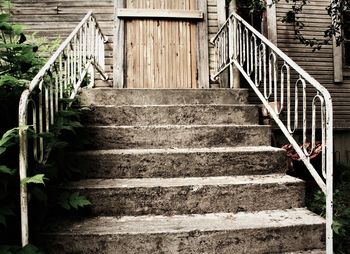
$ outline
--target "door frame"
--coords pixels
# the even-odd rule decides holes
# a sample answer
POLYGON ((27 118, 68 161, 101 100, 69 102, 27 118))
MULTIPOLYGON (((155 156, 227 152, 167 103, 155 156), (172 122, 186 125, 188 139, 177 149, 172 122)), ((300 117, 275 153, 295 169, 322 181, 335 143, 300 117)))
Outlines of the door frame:
MULTIPOLYGON (((126 81, 125 83, 126 75, 126 59, 125 36, 125 20, 122 18, 118 18, 117 13, 118 9, 126 7, 125 0, 114 0, 114 33, 113 60, 113 88, 126 88, 126 81)), ((198 71, 197 86, 199 88, 209 88, 209 47, 208 24, 208 11, 207 0, 197 0, 197 4, 198 10, 202 12, 204 16, 202 20, 197 22, 197 73, 198 71)))

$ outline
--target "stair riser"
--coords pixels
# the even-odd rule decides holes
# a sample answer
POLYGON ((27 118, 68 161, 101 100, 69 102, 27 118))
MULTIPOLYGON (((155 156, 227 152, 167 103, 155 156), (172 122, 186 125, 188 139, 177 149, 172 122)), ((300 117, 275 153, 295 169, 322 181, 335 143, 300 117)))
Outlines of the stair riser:
POLYGON ((95 215, 104 215, 111 216, 128 215, 133 216, 150 214, 155 215, 196 214, 227 212, 250 211, 256 211, 293 208, 304 206, 304 184, 302 183, 286 184, 282 183, 278 184, 226 185, 219 186, 215 185, 200 186, 196 185, 191 186, 153 187, 118 188, 94 189, 76 190, 85 195, 93 203, 92 212, 95 215))
POLYGON ((264 152, 216 152, 180 153, 173 152, 155 153, 144 153, 136 154, 120 153, 116 154, 112 153, 83 153, 78 155, 79 167, 86 172, 88 178, 123 178, 162 177, 166 178, 171 177, 199 177, 241 175, 258 175, 278 173, 283 173, 287 170, 286 163, 286 156, 285 151, 269 151, 264 152))
POLYGON ((125 106, 123 107, 96 107, 90 112, 86 120, 87 124, 94 125, 138 126, 153 125, 190 125, 225 124, 258 124, 259 116, 257 107, 245 106, 149 106, 143 107, 125 106))
POLYGON ((183 126, 169 126, 167 127, 133 127, 129 128, 119 127, 109 128, 111 127, 91 127, 89 130, 91 137, 94 142, 90 146, 91 149, 105 149, 158 148, 183 148, 226 147, 270 145, 270 131, 269 127, 263 126, 194 126, 187 127, 183 126))
POLYGON ((324 225, 313 225, 307 226, 271 228, 241 230, 213 231, 205 232, 195 231, 184 233, 144 234, 114 235, 77 235, 45 236, 45 243, 48 249, 49 254, 77 253, 92 254, 98 253, 103 254, 152 254, 171 253, 190 254, 201 253, 240 254, 247 253, 252 254, 288 252, 297 250, 308 249, 322 249, 325 245, 319 240, 324 239, 324 225))
POLYGON ((239 89, 237 90, 224 89, 90 89, 88 90, 84 90, 80 96, 82 105, 167 105, 190 104, 242 104, 247 103, 248 90, 239 89))

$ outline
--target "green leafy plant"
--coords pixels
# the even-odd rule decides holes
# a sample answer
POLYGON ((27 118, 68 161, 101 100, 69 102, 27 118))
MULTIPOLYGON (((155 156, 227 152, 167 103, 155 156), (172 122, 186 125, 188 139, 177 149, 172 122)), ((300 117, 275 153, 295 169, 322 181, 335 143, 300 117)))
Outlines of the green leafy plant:
POLYGON ((23 248, 21 248, 17 246, 0 246, 0 254, 44 254, 44 252, 40 251, 36 246, 30 245, 28 245, 23 248))
POLYGON ((59 205, 63 208, 67 210, 82 208, 88 206, 92 205, 90 201, 85 198, 87 197, 79 195, 79 192, 70 193, 66 191, 60 194, 58 198, 57 203, 59 205))
MULTIPOLYGON (((340 254, 346 254, 350 248, 350 182, 350 167, 339 164, 335 167, 334 190, 334 215, 333 228, 335 240, 335 253, 340 254)), ((326 204, 325 196, 323 192, 316 188, 311 191, 311 193, 307 199, 307 205, 312 211, 325 217, 326 213, 326 209, 325 202, 326 204)))

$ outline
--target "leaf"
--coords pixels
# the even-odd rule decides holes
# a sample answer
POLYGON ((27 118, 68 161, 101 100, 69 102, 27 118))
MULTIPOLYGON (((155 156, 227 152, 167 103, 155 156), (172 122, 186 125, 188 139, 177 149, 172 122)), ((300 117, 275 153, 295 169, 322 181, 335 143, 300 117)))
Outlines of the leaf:
POLYGON ((338 235, 341 235, 341 230, 343 226, 343 224, 336 220, 334 220, 332 226, 334 233, 338 235))
POLYGON ((72 193, 66 192, 62 192, 58 199, 57 205, 58 204, 63 208, 67 210, 70 210, 71 208, 78 209, 87 206, 92 205, 90 201, 84 196, 82 196, 77 192, 70 194, 72 193))
POLYGON ((22 33, 23 27, 24 26, 17 24, 13 24, 15 25, 12 25, 13 32, 17 35, 20 35, 22 33))
POLYGON ((12 129, 11 129, 5 132, 0 140, 0 147, 7 146, 8 146, 8 142, 13 138, 19 137, 18 136, 18 132, 19 128, 14 128, 12 129))
POLYGON ((15 169, 11 169, 4 165, 0 165, 0 173, 9 174, 9 175, 13 175, 17 172, 16 171, 15 169))
POLYGON ((4 153, 7 149, 4 147, 0 147, 0 155, 4 153))
POLYGON ((92 205, 90 201, 84 196, 80 196, 80 195, 77 191, 70 196, 69 201, 70 205, 75 209, 78 209, 79 207, 83 207, 87 206, 92 205))
POLYGON ((1 13, 3 14, 0 14, 0 22, 7 22, 9 19, 9 15, 5 13, 1 13))
POLYGON ((37 174, 37 175, 30 177, 28 177, 22 180, 21 183, 22 185, 31 183, 36 184, 41 184, 45 185, 44 180, 48 180, 46 179, 44 174, 37 174))

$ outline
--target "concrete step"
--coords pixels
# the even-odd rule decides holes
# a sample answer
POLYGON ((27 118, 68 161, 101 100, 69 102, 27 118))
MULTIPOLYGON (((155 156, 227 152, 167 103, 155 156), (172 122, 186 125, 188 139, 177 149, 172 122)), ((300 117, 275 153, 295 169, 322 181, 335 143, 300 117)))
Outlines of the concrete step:
POLYGON ((89 131, 91 138, 94 142, 90 145, 90 149, 131 149, 136 148, 140 149, 147 148, 197 148, 226 147, 271 145, 270 127, 257 125, 168 125, 164 126, 90 126, 89 131))
POLYGON ((84 151, 78 154, 78 165, 86 173, 88 178, 140 178, 159 177, 163 178, 174 177, 197 177, 220 176, 247 175, 257 175, 277 173, 285 173, 287 169, 286 162, 286 150, 262 146, 260 147, 238 147, 216 148, 171 149, 133 149, 84 151))
POLYGON ((282 174, 273 174, 275 175, 255 176, 240 176, 193 178, 189 177, 183 178, 154 178, 132 179, 89 179, 65 185, 63 188, 73 191, 77 191, 86 196, 93 203, 92 214, 97 215, 110 215, 114 216, 125 215, 133 215, 131 216, 150 214, 164 215, 183 214, 199 214, 221 212, 256 211, 274 209, 286 209, 294 207, 300 207, 304 205, 304 181, 282 174))
POLYGON ((123 126, 128 125, 132 126, 149 125, 195 125, 218 124, 258 124, 259 118, 259 114, 257 106, 251 105, 158 105, 156 106, 100 106, 92 107, 92 111, 87 116, 86 123, 96 125, 112 125, 123 126))
POLYGON ((165 105, 188 104, 242 104, 247 103, 248 90, 244 89, 123 89, 101 88, 95 88, 93 89, 83 89, 80 96, 82 105, 129 105, 165 105))
POLYGON ((265 211, 253 213, 239 213, 235 214, 225 213, 198 215, 168 216, 113 217, 101 217, 84 220, 80 222, 67 223, 60 221, 56 229, 42 237, 45 241, 49 254, 77 253, 92 254, 157 254, 166 253, 193 254, 197 253, 244 254, 278 253, 312 249, 323 249, 325 223, 324 219, 304 209, 291 209, 289 210, 265 211))
POLYGON ((304 250, 304 251, 288 252, 282 253, 285 254, 326 254, 326 251, 324 250, 304 250))

